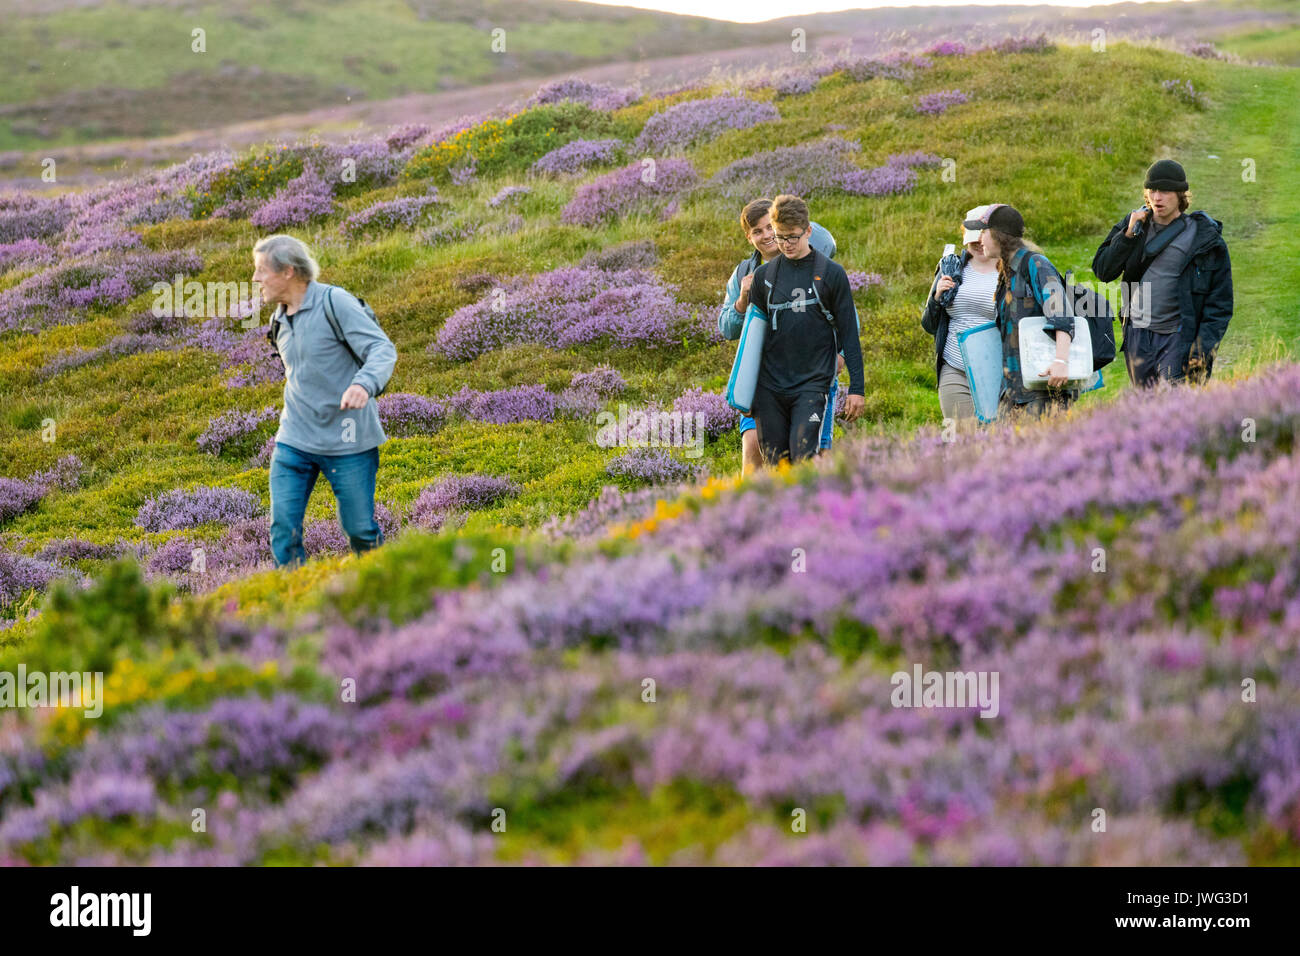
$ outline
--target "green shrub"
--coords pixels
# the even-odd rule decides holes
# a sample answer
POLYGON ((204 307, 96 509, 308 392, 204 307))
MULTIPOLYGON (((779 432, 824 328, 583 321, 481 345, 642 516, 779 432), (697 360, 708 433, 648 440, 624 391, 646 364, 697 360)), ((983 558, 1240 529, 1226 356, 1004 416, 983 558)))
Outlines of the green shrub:
POLYGON ((166 614, 172 591, 166 586, 151 587, 144 581, 138 566, 130 560, 110 563, 87 590, 62 581, 53 585, 29 641, 9 651, 7 657, 27 663, 28 668, 55 671, 110 671, 115 661, 122 657, 138 658, 159 645, 178 644, 181 637, 168 623, 166 614))
POLYGON ((581 103, 566 100, 560 103, 535 107, 502 119, 490 119, 465 130, 448 140, 430 145, 419 151, 409 161, 402 175, 408 179, 432 178, 443 184, 451 181, 451 170, 461 168, 473 161, 477 176, 490 176, 508 172, 522 173, 536 160, 550 151, 576 139, 627 136, 633 131, 628 124, 581 103))
POLYGON ((255 147, 231 168, 216 175, 205 192, 194 194, 193 218, 200 219, 208 217, 214 210, 230 201, 251 198, 266 198, 303 172, 303 161, 301 155, 286 145, 275 147, 255 147))
POLYGON ((495 533, 429 535, 411 532, 365 556, 354 572, 337 585, 329 595, 328 604, 343 619, 356 623, 385 617, 397 624, 412 619, 428 609, 432 591, 452 590, 475 584, 490 586, 509 577, 519 562, 529 563, 528 552, 520 548, 514 534, 503 531, 495 533))

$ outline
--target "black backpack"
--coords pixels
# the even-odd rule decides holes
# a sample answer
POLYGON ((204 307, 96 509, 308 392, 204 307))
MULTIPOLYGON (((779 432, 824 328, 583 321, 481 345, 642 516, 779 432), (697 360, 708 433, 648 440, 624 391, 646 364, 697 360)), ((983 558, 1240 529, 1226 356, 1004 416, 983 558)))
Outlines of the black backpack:
MULTIPOLYGON (((813 258, 813 275, 814 302, 836 334, 836 347, 838 351, 837 328, 835 318, 824 304, 822 293, 824 286, 824 275, 830 260, 821 252, 814 248, 810 251, 813 258)), ((770 297, 774 287, 779 265, 784 256, 779 254, 768 264, 770 270, 764 280, 768 290, 768 304, 772 327, 776 328, 776 317, 770 297)), ((793 303, 781 303, 779 307, 794 307, 793 303)))
MULTIPOLYGON (((328 285, 325 294, 324 313, 336 339, 347 351, 359 368, 363 367, 364 363, 348 343, 339 324, 332 305, 332 293, 336 286, 328 285)), ((277 307, 273 314, 267 334, 268 340, 279 357, 278 338, 279 321, 283 311, 283 305, 277 307)), ((355 297, 367 316, 382 330, 376 315, 372 308, 361 297, 355 297)), ((373 397, 377 398, 384 393, 385 387, 380 387, 373 397)))
MULTIPOLYGON (((1073 272, 1069 271, 1064 278, 1065 309, 1067 313, 1076 319, 1085 319, 1089 325, 1093 356, 1094 371, 1099 370, 1112 362, 1116 356, 1116 342, 1114 328, 1114 316, 1108 300, 1101 294, 1089 288, 1075 286, 1073 282, 1073 272)), ((1024 255, 1019 268, 1021 282, 1030 288, 1029 267, 1032 255, 1024 255)))

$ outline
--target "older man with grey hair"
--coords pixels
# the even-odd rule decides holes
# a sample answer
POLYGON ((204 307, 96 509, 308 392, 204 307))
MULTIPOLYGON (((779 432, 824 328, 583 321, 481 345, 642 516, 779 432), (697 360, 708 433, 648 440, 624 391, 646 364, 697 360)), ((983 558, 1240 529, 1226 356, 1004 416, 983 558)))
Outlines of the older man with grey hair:
POLYGON ((373 399, 384 389, 394 369, 397 351, 363 302, 340 287, 318 283, 319 268, 305 243, 289 235, 273 235, 255 244, 253 281, 260 285, 262 302, 276 304, 268 335, 285 365, 284 404, 270 468, 271 547, 277 567, 304 561, 303 520, 307 504, 319 474, 324 473, 336 497, 339 521, 355 554, 382 545, 383 533, 376 521, 374 501, 379 447, 386 440, 373 399))

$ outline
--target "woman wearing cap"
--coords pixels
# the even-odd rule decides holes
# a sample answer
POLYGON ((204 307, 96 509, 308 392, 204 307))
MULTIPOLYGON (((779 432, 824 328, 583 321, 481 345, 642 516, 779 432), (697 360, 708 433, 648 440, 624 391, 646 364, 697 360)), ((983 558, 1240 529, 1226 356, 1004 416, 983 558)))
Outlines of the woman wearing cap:
MULTIPOLYGON (((995 295, 999 276, 997 262, 985 255, 980 239, 982 222, 977 223, 978 228, 971 228, 964 221, 960 280, 943 274, 937 269, 921 319, 922 327, 935 338, 937 384, 942 415, 946 419, 962 420, 976 417, 964 361, 958 343, 960 333, 992 321, 996 318, 995 295), (940 303, 940 296, 955 286, 957 290, 954 299, 946 306, 940 303)), ((967 212, 965 221, 979 221, 991 207, 979 206, 967 212)))
POLYGON ((999 417, 1018 411, 1040 417, 1051 409, 1063 409, 1079 397, 1078 385, 1067 388, 1067 359, 1074 332, 1074 318, 1066 312, 1063 279, 1038 246, 1024 239, 1024 221, 1020 213, 1009 205, 994 204, 984 216, 966 223, 967 228, 984 225, 981 241, 986 256, 998 262, 999 279, 995 295, 998 328, 1002 336, 1004 376, 999 405, 999 417), (1042 314, 1046 319, 1044 332, 1055 336, 1055 356, 1048 368, 1033 370, 1048 379, 1048 389, 1029 389, 1023 385, 1018 325, 1023 317, 1042 314))

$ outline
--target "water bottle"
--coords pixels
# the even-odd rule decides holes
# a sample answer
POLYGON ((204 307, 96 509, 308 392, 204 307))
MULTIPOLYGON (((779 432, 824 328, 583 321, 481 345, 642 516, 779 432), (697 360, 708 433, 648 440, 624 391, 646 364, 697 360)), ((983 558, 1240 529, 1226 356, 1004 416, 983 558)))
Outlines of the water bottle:
POLYGON ((961 280, 962 266, 961 257, 955 253, 955 244, 945 244, 943 255, 939 264, 940 275, 953 277, 954 283, 953 287, 941 293, 936 297, 939 304, 945 307, 950 306, 954 300, 961 280))
POLYGON ((1148 214, 1146 219, 1139 219, 1134 223, 1133 232, 1133 238, 1137 238, 1143 235, 1147 219, 1151 218, 1153 214, 1149 207, 1145 204, 1133 212, 1139 212, 1146 210, 1148 214))

